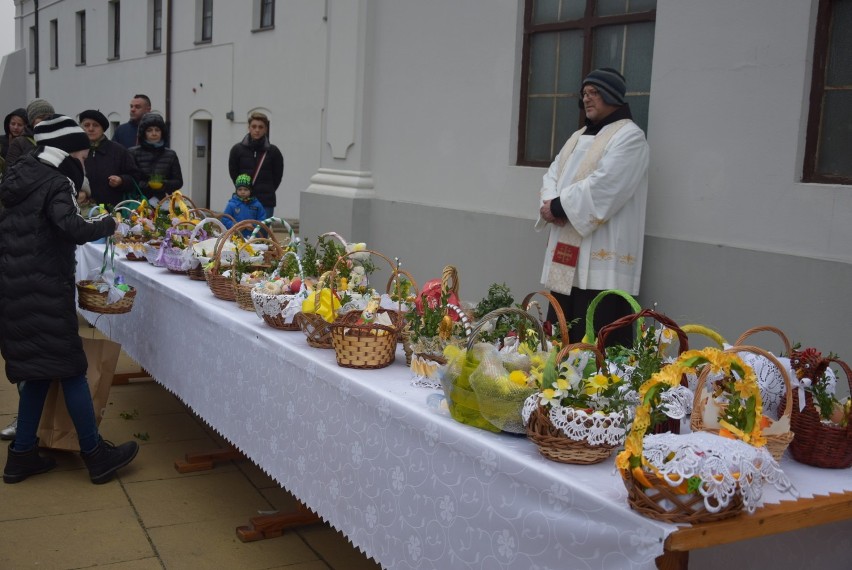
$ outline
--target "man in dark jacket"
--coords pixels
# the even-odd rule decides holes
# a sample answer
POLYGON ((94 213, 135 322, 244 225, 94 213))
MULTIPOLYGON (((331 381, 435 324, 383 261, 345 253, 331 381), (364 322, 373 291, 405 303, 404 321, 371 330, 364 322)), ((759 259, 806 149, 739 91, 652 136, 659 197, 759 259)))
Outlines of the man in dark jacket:
POLYGON ((283 155, 277 147, 269 142, 268 134, 269 128, 269 119, 264 113, 254 112, 249 116, 248 133, 241 142, 232 147, 229 157, 229 172, 231 180, 235 180, 239 174, 250 174, 253 184, 252 193, 264 207, 267 216, 272 217, 276 203, 276 192, 283 178, 284 162, 283 155))
POLYGON ((129 121, 118 126, 113 135, 112 140, 128 149, 138 145, 142 139, 138 137, 138 127, 141 120, 145 114, 150 113, 152 108, 150 98, 143 94, 137 94, 131 99, 129 113, 130 117, 129 121))
POLYGON ((77 431, 81 452, 93 483, 104 483, 112 479, 116 470, 128 464, 138 452, 138 444, 132 441, 117 447, 104 441, 99 435, 86 376, 87 361, 79 335, 75 301, 75 245, 112 235, 116 227, 115 219, 107 216, 92 220, 82 218, 75 197, 84 177, 83 159, 89 148, 88 137, 71 118, 54 114, 37 125, 34 132, 38 147, 11 167, 0 188, 0 197, 5 207, 0 217, 0 352, 5 361, 6 375, 12 383, 21 384, 16 439, 10 444, 3 478, 5 483, 17 483, 30 476, 48 471, 57 465, 54 459, 39 456, 36 436, 46 397, 52 381, 60 380, 67 408, 77 431))
POLYGON ((104 133, 109 126, 108 119, 99 110, 86 110, 79 114, 80 124, 89 138, 90 149, 84 165, 91 190, 91 200, 96 204, 117 204, 126 196, 136 197, 136 181, 141 175, 130 152, 119 144, 107 139, 104 133))

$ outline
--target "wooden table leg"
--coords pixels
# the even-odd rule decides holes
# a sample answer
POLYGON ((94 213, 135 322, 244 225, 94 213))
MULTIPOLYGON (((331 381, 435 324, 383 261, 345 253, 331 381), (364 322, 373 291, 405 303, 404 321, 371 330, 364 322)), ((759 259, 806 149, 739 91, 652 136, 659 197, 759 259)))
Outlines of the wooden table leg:
POLYGON ((663 555, 656 558, 656 566, 658 570, 687 570, 689 561, 689 551, 670 551, 666 550, 663 555))
POLYGON ((270 515, 263 515, 250 518, 248 526, 240 526, 236 528, 237 537, 243 542, 249 542, 281 536, 285 530, 305 526, 322 522, 320 518, 301 503, 297 503, 297 511, 288 513, 278 513, 270 515))
POLYGON ((245 459, 244 455, 234 448, 227 448, 207 452, 193 453, 188 453, 183 460, 179 459, 175 461, 174 466, 179 473, 186 473, 209 470, 213 469, 216 463, 245 459))

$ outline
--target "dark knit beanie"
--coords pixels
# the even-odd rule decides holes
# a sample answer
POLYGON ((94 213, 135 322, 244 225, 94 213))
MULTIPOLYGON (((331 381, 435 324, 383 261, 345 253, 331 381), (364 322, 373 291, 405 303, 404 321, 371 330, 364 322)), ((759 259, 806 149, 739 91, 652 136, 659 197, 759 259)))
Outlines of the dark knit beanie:
POLYGON ((90 119, 95 121, 101 126, 104 131, 108 130, 109 126, 109 122, 106 116, 98 110, 85 110, 79 114, 79 122, 82 123, 86 119, 90 119))
POLYGON ((621 106, 625 104, 626 84, 625 79, 617 70, 610 68, 600 68, 592 71, 583 81, 582 85, 584 86, 589 84, 597 87, 602 96, 603 100, 608 104, 614 106, 621 106))
POLYGON ((38 98, 32 100, 28 105, 26 110, 29 124, 32 126, 36 118, 40 116, 51 115, 55 114, 54 108, 48 101, 38 98))
POLYGON ((79 150, 88 150, 90 146, 88 137, 81 127, 70 117, 53 114, 34 127, 34 136, 37 144, 57 148, 70 154, 79 150))

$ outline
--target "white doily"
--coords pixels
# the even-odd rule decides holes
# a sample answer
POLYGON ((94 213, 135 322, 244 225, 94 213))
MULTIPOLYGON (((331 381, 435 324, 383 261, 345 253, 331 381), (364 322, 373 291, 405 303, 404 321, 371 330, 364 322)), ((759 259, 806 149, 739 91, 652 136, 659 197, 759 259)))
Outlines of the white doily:
POLYGON ((663 391, 660 395, 661 403, 661 410, 669 417, 675 419, 681 419, 691 414, 694 398, 693 392, 688 388, 684 386, 678 386, 671 389, 663 391))
MULTIPOLYGON (((782 374, 774 364, 766 357, 748 352, 739 352, 738 355, 746 365, 752 368, 756 376, 760 390, 764 415, 773 420, 778 420, 781 412, 780 403, 786 392, 786 387, 782 374)), ((796 377, 790 365, 790 358, 783 357, 776 357, 785 369, 791 379, 796 377)))
POLYGON ((702 481, 697 491, 704 497, 704 504, 709 512, 717 512, 728 504, 738 491, 742 494, 744 505, 748 512, 752 512, 760 505, 764 480, 781 492, 788 492, 797 498, 798 492, 765 447, 757 448, 738 440, 725 438, 706 432, 694 432, 685 436, 670 433, 647 435, 643 441, 645 462, 659 470, 661 476, 673 487, 680 485, 684 480, 698 476, 702 481))
POLYGON ((293 322, 293 317, 300 308, 301 303, 290 303, 299 296, 297 295, 275 295, 267 294, 256 288, 252 288, 251 295, 256 313, 261 319, 265 315, 271 317, 284 316, 285 323, 289 324, 293 322), (290 305, 299 305, 296 311, 288 315, 284 314, 286 308, 290 305))
MULTIPOLYGON (((587 413, 586 411, 570 407, 556 406, 551 406, 549 410, 549 418, 553 425, 565 436, 575 441, 584 441, 591 445, 601 445, 614 446, 622 444, 626 434, 627 417, 625 412, 612 412, 608 413, 598 412, 587 413)), ((539 405, 539 393, 530 396, 525 400, 521 413, 524 425, 528 425, 531 414, 539 405)))

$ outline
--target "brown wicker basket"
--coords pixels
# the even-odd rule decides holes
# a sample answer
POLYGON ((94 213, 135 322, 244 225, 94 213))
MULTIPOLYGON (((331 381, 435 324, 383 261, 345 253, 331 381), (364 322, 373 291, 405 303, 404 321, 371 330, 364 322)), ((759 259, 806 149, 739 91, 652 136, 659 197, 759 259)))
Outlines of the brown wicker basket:
MULTIPOLYGON (((719 435, 719 430, 706 427, 704 420, 704 413, 707 399, 704 395, 704 387, 711 368, 706 365, 699 374, 695 392, 692 414, 690 418, 690 426, 693 431, 705 431, 719 435)), ((792 411, 791 401, 792 387, 788 373, 774 355, 760 348, 746 345, 742 345, 729 348, 725 352, 731 353, 748 352, 768 359, 780 372, 784 380, 786 388, 786 395, 784 409, 780 418, 790 418, 792 411)), ((776 461, 780 461, 782 456, 793 439, 795 434, 791 431, 784 432, 786 433, 765 435, 767 449, 776 461)))
MULTIPOLYGON (((342 367, 362 369, 376 369, 385 367, 394 362, 399 333, 403 327, 401 311, 379 309, 378 314, 386 314, 392 322, 391 326, 374 323, 358 324, 362 311, 352 311, 335 320, 329 327, 338 365, 342 367)), ((392 280, 399 268, 386 256, 376 251, 365 250, 361 252, 351 252, 340 256, 332 269, 329 281, 332 295, 336 296, 335 286, 338 266, 353 255, 367 253, 380 258, 387 262, 393 271, 392 280)), ((400 301, 397 307, 402 307, 400 301)))
POLYGON ((266 324, 275 329, 287 331, 300 331, 299 321, 295 318, 288 324, 283 314, 284 309, 291 303, 302 303, 306 288, 301 261, 297 253, 291 249, 284 252, 278 262, 278 266, 273 273, 273 276, 278 276, 286 257, 290 256, 294 257, 298 265, 299 272, 298 276, 301 280, 300 294, 289 295, 285 294, 273 295, 252 289, 251 296, 256 312, 266 324), (268 314, 269 310, 265 310, 265 305, 274 302, 274 314, 268 314))
MULTIPOLYGON (((789 448, 792 456, 796 461, 819 468, 842 469, 852 467, 852 421, 844 426, 823 423, 814 405, 812 393, 805 392, 805 406, 800 412, 798 390, 794 390, 791 397, 792 403, 791 429, 796 435, 789 448)), ((845 362, 835 358, 828 358, 829 362, 833 362, 839 365, 846 375, 850 390, 852 392, 852 371, 845 362)))
POLYGON ((300 330, 305 334, 308 345, 314 348, 327 349, 333 348, 330 324, 323 317, 315 313, 308 313, 298 312, 294 320, 298 325, 300 330))
MULTIPOLYGON (((235 299, 239 308, 248 311, 255 311, 254 302, 251 295, 254 285, 242 284, 237 281, 237 271, 232 271, 231 276, 235 293, 235 299)), ((269 255, 264 254, 265 260, 277 266, 283 254, 283 250, 274 237, 268 238, 251 238, 237 248, 236 254, 238 259, 241 251, 252 244, 257 244, 264 243, 270 246, 269 255)))
POLYGON ((683 494, 679 493, 665 481, 652 473, 644 471, 644 475, 653 486, 646 487, 638 482, 634 477, 631 471, 621 471, 623 481, 628 493, 628 503, 631 508, 644 516, 669 523, 688 523, 693 524, 707 522, 713 522, 733 517, 741 513, 743 509, 743 501, 742 494, 738 491, 731 499, 728 505, 714 513, 707 510, 703 496, 699 492, 683 494))
POLYGON ((230 276, 221 276, 221 258, 224 247, 235 233, 245 229, 250 229, 259 224, 264 227, 268 234, 271 235, 271 231, 261 222, 254 220, 245 220, 235 224, 219 237, 214 248, 213 265, 205 274, 206 279, 208 286, 215 297, 228 301, 236 301, 236 295, 234 282, 230 276))
MULTIPOLYGON (((403 344, 404 353, 406 354, 406 364, 410 367, 413 356, 417 356, 426 360, 442 365, 446 364, 446 360, 441 352, 431 352, 415 351, 410 339, 414 336, 409 325, 404 330, 404 334, 400 334, 400 340, 403 344)), ((459 285, 458 269, 454 266, 448 265, 442 269, 441 286, 441 291, 442 297, 450 293, 455 293, 458 297, 459 285)), ((452 310, 461 318, 467 318, 460 308, 453 306, 447 306, 446 311, 447 316, 452 310)), ((388 291, 394 278, 392 274, 388 284, 388 291)), ((419 298, 419 293, 415 284, 415 298, 419 298)), ((399 271, 402 273, 411 278, 407 272, 399 271)))
MULTIPOLYGON (((601 328, 598 333, 596 345, 601 354, 605 354, 606 341, 611 332, 617 329, 631 325, 635 322, 643 323, 645 318, 652 318, 661 324, 675 332, 678 338, 678 355, 690 349, 687 334, 672 320, 666 316, 651 309, 642 309, 635 313, 624 316, 601 328)), ((680 421, 676 419, 669 419, 656 425, 652 433, 680 433, 680 421)), ((688 387, 688 379, 684 376, 681 380, 681 385, 688 387)))
POLYGON ((78 306, 82 309, 92 312, 102 314, 123 314, 131 311, 136 294, 136 289, 132 287, 119 301, 111 304, 107 303, 107 293, 98 291, 85 286, 93 282, 89 280, 84 280, 77 282, 76 286, 78 293, 78 306))
MULTIPOLYGON (((585 441, 579 441, 569 438, 553 425, 546 407, 539 405, 530 415, 526 428, 527 437, 536 445, 541 455, 546 458, 557 462, 569 464, 594 464, 606 460, 617 446, 613 445, 592 445, 585 441)), ((576 343, 564 346, 560 351, 557 357, 557 362, 562 362, 572 350, 587 350, 594 353, 598 369, 605 365, 603 356, 596 346, 585 343, 576 343)), ((526 306, 529 296, 522 305, 526 306)))
MULTIPOLYGON (((198 230, 209 225, 218 225, 220 230, 220 235, 226 232, 227 228, 221 223, 221 219, 226 218, 230 219, 232 223, 236 223, 236 219, 229 215, 215 212, 205 208, 196 208, 189 211, 193 215, 200 215, 204 217, 196 226, 190 241, 190 248, 196 244, 197 234, 198 230)), ((206 281, 205 271, 203 267, 200 263, 194 267, 187 270, 186 273, 190 280, 206 281)))

